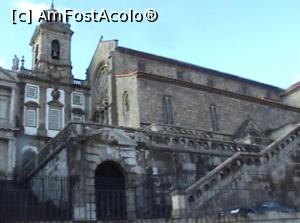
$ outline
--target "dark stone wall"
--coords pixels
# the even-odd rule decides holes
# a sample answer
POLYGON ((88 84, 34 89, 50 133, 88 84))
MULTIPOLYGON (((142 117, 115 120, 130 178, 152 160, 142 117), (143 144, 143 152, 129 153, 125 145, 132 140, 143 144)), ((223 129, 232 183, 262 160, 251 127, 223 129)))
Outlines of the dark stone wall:
POLYGON ((275 104, 265 103, 263 101, 257 102, 259 99, 244 97, 236 98, 224 95, 218 92, 210 92, 184 86, 174 83, 172 84, 165 82, 139 78, 138 83, 139 107, 140 111, 140 122, 149 124, 154 123, 163 123, 163 118, 162 99, 164 95, 171 96, 174 116, 174 124, 184 127, 207 130, 212 130, 212 125, 210 111, 210 105, 215 105, 216 109, 220 132, 230 134, 234 134, 242 124, 242 123, 251 117, 263 131, 274 129, 291 122, 298 122, 300 119, 300 112, 296 109, 290 108, 275 104))

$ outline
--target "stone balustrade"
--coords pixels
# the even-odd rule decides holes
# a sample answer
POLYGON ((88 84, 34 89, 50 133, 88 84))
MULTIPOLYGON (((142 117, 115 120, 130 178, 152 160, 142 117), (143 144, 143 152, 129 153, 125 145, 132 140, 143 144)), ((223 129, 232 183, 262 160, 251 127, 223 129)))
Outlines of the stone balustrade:
POLYGON ((203 138, 191 136, 183 135, 167 134, 165 133, 163 134, 159 132, 144 132, 148 139, 147 146, 152 147, 157 147, 169 149, 194 150, 192 151, 196 152, 200 152, 200 153, 229 156, 238 152, 243 152, 256 153, 260 152, 259 146, 246 144, 237 143, 230 141, 226 141, 209 138, 203 138))
POLYGON ((266 164, 271 161, 274 157, 278 156, 289 148, 291 149, 295 148, 295 145, 289 146, 293 141, 294 143, 297 138, 300 139, 300 125, 297 125, 294 129, 289 132, 286 136, 274 142, 258 153, 251 153, 239 152, 235 154, 229 158, 198 181, 189 187, 184 191, 187 206, 192 207, 198 207, 205 203, 206 201, 214 196, 217 190, 219 190, 227 185, 233 181, 236 177, 233 176, 236 174, 241 174, 242 170, 241 169, 246 166, 261 166, 262 164, 266 164))
POLYGON ((188 136, 201 138, 206 139, 214 139, 224 141, 232 141, 234 137, 234 136, 226 134, 219 133, 210 131, 206 131, 202 130, 185 128, 179 126, 156 124, 156 123, 144 128, 144 131, 149 132, 159 132, 165 134, 171 134, 188 136))

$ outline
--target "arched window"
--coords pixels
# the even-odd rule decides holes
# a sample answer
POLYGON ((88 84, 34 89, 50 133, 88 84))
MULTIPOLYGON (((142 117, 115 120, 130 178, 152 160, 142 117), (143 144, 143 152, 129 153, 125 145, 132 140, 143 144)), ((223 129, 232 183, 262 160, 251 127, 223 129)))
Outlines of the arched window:
POLYGON ((36 64, 38 60, 39 47, 38 43, 35 48, 35 64, 36 64))
POLYGON ((52 59, 59 59, 60 55, 60 45, 58 40, 53 40, 51 46, 51 55, 52 59))
POLYGON ((212 130, 215 131, 219 131, 219 124, 218 120, 217 109, 215 105, 210 105, 210 113, 212 126, 212 130))
POLYGON ((129 110, 129 100, 128 93, 126 90, 123 94, 123 114, 125 119, 127 119, 128 114, 129 110))
POLYGON ((30 148, 26 149, 24 152, 23 150, 22 161, 22 167, 24 167, 37 153, 34 148, 30 148))
POLYGON ((162 103, 163 111, 163 116, 164 124, 173 124, 174 122, 173 112, 172 105, 172 101, 170 96, 163 96, 163 101, 162 99, 163 105, 162 103))

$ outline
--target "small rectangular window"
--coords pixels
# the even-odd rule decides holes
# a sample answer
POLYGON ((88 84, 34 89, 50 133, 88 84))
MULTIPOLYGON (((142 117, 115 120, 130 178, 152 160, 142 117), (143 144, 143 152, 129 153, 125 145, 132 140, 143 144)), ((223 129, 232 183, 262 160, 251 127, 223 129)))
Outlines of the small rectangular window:
POLYGON ((83 105, 83 94, 79 93, 73 93, 72 104, 75 105, 83 105))
POLYGON ((36 109, 27 109, 26 112, 25 122, 25 126, 30 127, 36 127, 37 121, 37 117, 36 119, 37 114, 36 109))
POLYGON ((163 99, 163 115, 164 123, 167 124, 172 124, 174 123, 173 114, 172 104, 171 97, 169 96, 164 96, 163 99))
POLYGON ((210 113, 212 125, 212 130, 215 131, 219 131, 218 117, 217 115, 216 106, 214 105, 210 105, 210 113))
POLYGON ((0 99, 0 118, 3 119, 8 119, 8 100, 2 99, 0 99))
POLYGON ((38 88, 34 86, 27 86, 27 97, 30 98, 37 98, 38 96, 38 88))
POLYGON ((52 130, 61 130, 61 110, 59 109, 50 108, 49 111, 49 129, 52 130))
POLYGON ((182 80, 183 80, 183 72, 179 71, 177 71, 177 79, 182 80))

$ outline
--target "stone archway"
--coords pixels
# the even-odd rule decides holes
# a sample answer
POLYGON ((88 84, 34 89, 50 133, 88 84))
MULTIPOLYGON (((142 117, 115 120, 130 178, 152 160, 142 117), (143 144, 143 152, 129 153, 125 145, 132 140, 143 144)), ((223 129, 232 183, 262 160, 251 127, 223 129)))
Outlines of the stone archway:
POLYGON ((127 217, 126 194, 125 182, 125 178, 120 165, 112 161, 105 161, 96 168, 95 173, 95 183, 96 205, 96 212, 97 220, 125 219, 127 217))

